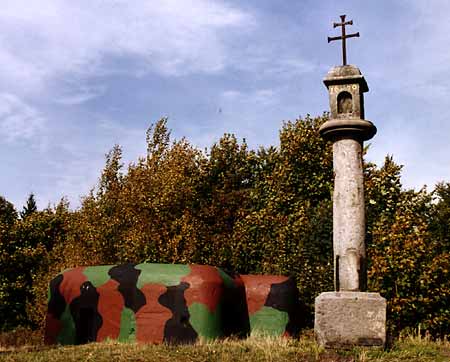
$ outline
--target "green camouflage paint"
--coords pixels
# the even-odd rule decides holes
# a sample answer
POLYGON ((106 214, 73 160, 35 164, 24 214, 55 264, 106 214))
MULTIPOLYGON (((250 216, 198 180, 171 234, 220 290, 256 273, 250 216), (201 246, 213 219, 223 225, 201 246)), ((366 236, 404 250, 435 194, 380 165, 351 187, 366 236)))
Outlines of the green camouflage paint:
POLYGON ((124 342, 139 341, 153 343, 193 343, 199 338, 214 339, 229 336, 247 336, 251 330, 252 334, 279 335, 292 335, 289 331, 294 321, 291 317, 293 296, 291 292, 295 286, 288 278, 277 276, 247 276, 231 275, 219 268, 199 265, 153 264, 137 264, 109 265, 67 269, 52 281, 48 296, 49 305, 46 330, 46 343, 75 344, 114 338, 124 342), (247 283, 253 296, 247 300, 246 295, 247 283))
POLYGON ((135 314, 131 309, 124 307, 121 314, 120 329, 118 340, 122 342, 134 342, 136 339, 136 325, 135 314))
POLYGON ((87 278, 93 285, 94 287, 98 287, 104 284, 109 280, 111 279, 110 275, 108 274, 109 270, 115 265, 104 265, 100 266, 86 267, 83 271, 83 273, 87 278))
POLYGON ((223 336, 222 324, 221 319, 221 306, 219 305, 214 312, 210 312, 206 305, 199 303, 194 303, 188 308, 190 316, 190 323, 197 333, 199 335, 207 339, 215 339, 223 336))
POLYGON ((136 269, 141 271, 137 283, 137 288, 141 289, 144 285, 152 283, 157 284, 162 284, 166 286, 175 286, 180 284, 182 278, 190 273, 190 269, 188 265, 172 264, 158 264, 142 263, 135 266, 135 270, 136 269))
POLYGON ((280 311, 273 308, 264 306, 257 312, 250 316, 251 335, 278 336, 280 336, 284 334, 286 326, 289 321, 289 317, 287 312, 280 311))
POLYGON ((230 288, 234 289, 237 287, 233 279, 224 271, 220 268, 216 268, 226 288, 230 288))
POLYGON ((70 305, 66 305, 66 307, 60 319, 62 326, 61 331, 57 337, 57 343, 64 345, 72 344, 76 344, 76 333, 75 324, 70 311, 70 305))
POLYGON ((292 277, 288 277, 279 275, 239 275, 245 286, 246 292, 246 298, 251 330, 251 334, 275 335, 294 336, 298 335, 301 321, 301 311, 298 299, 298 290, 295 281, 292 277))

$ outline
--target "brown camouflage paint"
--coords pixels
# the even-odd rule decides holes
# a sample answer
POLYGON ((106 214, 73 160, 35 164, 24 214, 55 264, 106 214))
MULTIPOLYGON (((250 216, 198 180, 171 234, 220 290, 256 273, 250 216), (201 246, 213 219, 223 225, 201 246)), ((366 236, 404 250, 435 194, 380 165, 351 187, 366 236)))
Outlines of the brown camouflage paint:
POLYGON ((119 283, 115 280, 111 279, 109 281, 96 288, 99 294, 98 311, 103 318, 103 322, 97 334, 97 341, 102 341, 107 338, 118 339, 120 332, 121 314, 124 307, 124 300, 121 294, 118 290, 119 283))
POLYGON ((275 336, 297 336, 303 323, 302 316, 302 312, 298 297, 298 291, 294 278, 283 276, 259 275, 241 275, 241 278, 245 285, 246 293, 246 299, 248 307, 251 331, 252 334, 263 334, 275 336))
MULTIPOLYGON (((284 329, 278 335, 291 335, 295 322, 293 297, 296 290, 295 282, 290 278, 282 276, 230 275, 212 266, 188 265, 188 273, 178 279, 180 266, 156 264, 155 271, 146 277, 151 281, 138 287, 141 270, 134 264, 124 264, 111 267, 107 272, 111 279, 96 288, 84 273, 84 267, 67 270, 53 279, 50 284, 51 291, 46 322, 45 343, 85 343, 91 341, 101 341, 107 338, 118 339, 121 332, 122 314, 125 308, 134 313, 135 331, 136 341, 150 343, 192 343, 198 340, 198 336, 247 336, 250 330, 250 317, 255 316, 259 321, 269 318, 268 324, 272 324, 278 320, 278 327, 284 329), (74 326, 63 326, 60 319, 67 306, 74 321, 74 326), (76 332, 75 340, 58 337, 76 332), (86 311, 92 314, 86 323, 86 311), (158 278, 167 282, 157 282, 158 278), (200 304, 206 309, 197 308, 200 304), (162 274, 158 277, 160 269, 162 274)), ((105 266, 101 272, 105 273, 105 266)))
POLYGON ((182 281, 188 283, 192 286, 196 286, 187 289, 184 295, 188 307, 195 303, 199 303, 205 305, 211 313, 214 313, 222 297, 223 291, 223 281, 217 269, 209 266, 197 265, 190 265, 191 273, 185 277, 182 278, 182 281))
POLYGON ((265 304, 270 292, 272 284, 277 284, 282 283, 288 280, 289 278, 285 276, 257 275, 240 275, 240 277, 245 286, 246 292, 246 298, 247 302, 248 312, 251 315, 260 310, 265 304))
POLYGON ((84 267, 79 267, 77 268, 71 269, 67 271, 63 272, 63 280, 59 287, 60 294, 65 298, 66 304, 71 304, 73 300, 81 295, 80 286, 89 279, 83 274, 84 267))
POLYGON ((164 328, 167 321, 172 316, 172 312, 167 308, 161 305, 158 300, 167 291, 167 287, 161 284, 146 284, 141 290, 146 299, 146 304, 141 307, 135 315, 136 317, 136 340, 141 342, 154 343, 162 343, 164 339, 164 328))

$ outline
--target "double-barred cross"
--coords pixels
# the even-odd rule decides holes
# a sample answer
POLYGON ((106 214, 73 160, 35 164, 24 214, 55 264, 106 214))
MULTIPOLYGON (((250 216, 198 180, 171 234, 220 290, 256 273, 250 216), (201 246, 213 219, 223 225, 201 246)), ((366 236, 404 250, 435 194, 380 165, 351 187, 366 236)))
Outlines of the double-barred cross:
POLYGON ((346 48, 346 40, 347 38, 356 37, 360 37, 359 32, 351 34, 346 34, 345 27, 347 25, 353 25, 353 21, 352 20, 348 21, 345 21, 346 15, 342 15, 340 16, 341 20, 341 23, 333 23, 333 28, 340 26, 342 27, 342 34, 341 36, 333 37, 328 37, 328 43, 332 41, 338 40, 342 40, 343 65, 347 65, 346 48))

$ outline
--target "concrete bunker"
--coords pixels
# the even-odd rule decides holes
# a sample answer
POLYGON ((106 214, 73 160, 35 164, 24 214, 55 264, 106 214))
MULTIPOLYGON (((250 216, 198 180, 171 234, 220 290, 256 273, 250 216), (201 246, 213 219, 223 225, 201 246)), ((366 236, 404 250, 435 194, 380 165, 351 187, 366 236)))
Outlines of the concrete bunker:
POLYGON ((156 264, 143 263, 104 266, 82 267, 66 270, 50 281, 48 309, 46 320, 45 337, 45 344, 80 344, 109 339, 150 343, 194 343, 200 338, 213 339, 231 336, 245 337, 252 333, 259 332, 270 335, 294 335, 297 330, 298 318, 292 313, 298 300, 295 282, 290 278, 279 276, 244 276, 228 273, 217 267, 197 265, 156 264), (262 304, 255 307, 254 299, 262 300, 262 304), (249 314, 248 300, 253 308, 249 314))
POLYGON ((246 336, 249 332, 248 314, 245 299, 245 291, 242 281, 213 266, 190 265, 144 264, 131 264, 75 268, 63 272, 53 279, 50 284, 48 310, 46 319, 45 342, 49 344, 79 344, 104 340, 108 338, 123 341, 135 341, 151 343, 194 343, 199 337, 212 338, 225 337, 229 335, 246 336))

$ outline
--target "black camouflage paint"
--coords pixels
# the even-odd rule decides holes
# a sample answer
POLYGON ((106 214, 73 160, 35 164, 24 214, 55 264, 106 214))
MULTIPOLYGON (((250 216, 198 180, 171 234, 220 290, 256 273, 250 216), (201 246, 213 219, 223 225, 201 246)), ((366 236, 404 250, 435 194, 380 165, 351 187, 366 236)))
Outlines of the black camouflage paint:
POLYGON ((198 335, 189 322, 190 316, 184 295, 185 290, 189 288, 189 283, 181 282, 179 285, 167 287, 167 291, 159 297, 158 302, 172 311, 173 315, 171 319, 167 320, 164 330, 164 341, 170 343, 194 343, 197 339, 198 335))
POLYGON ((48 303, 48 312, 53 315, 54 318, 59 319, 63 313, 66 307, 66 303, 64 298, 61 294, 59 288, 63 280, 63 276, 64 275, 60 274, 51 280, 49 288, 50 288, 50 299, 48 303))
POLYGON ((101 316, 98 311, 98 301, 99 295, 95 288, 90 281, 85 281, 80 288, 80 296, 74 299, 70 305, 70 310, 75 323, 76 333, 76 344, 82 344, 96 341, 97 333, 101 326, 103 321, 101 316))
POLYGON ((139 276, 142 271, 135 269, 135 264, 128 263, 128 264, 119 265, 112 268, 108 273, 112 279, 116 280, 119 284, 118 289, 124 298, 125 306, 130 309, 136 314, 142 306, 146 304, 146 299, 144 294, 137 287, 137 283, 139 276))
MULTIPOLYGON (((168 285, 149 282, 144 294, 137 286, 141 271, 135 268, 136 264, 128 264, 110 267, 108 275, 116 282, 97 290, 83 273, 84 267, 70 269, 55 277, 50 283, 50 293, 45 338, 46 344, 63 343, 74 343, 79 344, 103 340, 109 336, 118 337, 124 322, 122 312, 115 310, 111 315, 108 308, 110 290, 116 301, 110 300, 114 308, 127 308, 134 312, 135 316, 127 317, 136 320, 140 337, 136 334, 134 338, 139 341, 154 343, 195 343, 199 336, 209 336, 209 327, 220 329, 216 336, 225 336, 246 337, 250 332, 250 310, 247 304, 244 282, 240 275, 221 271, 219 279, 207 279, 213 273, 219 273, 215 267, 190 265, 192 271, 189 281, 182 281, 177 285, 168 285), (193 303, 203 303, 211 312, 195 315, 195 318, 210 318, 212 311, 217 310, 219 320, 212 319, 211 325, 192 327, 190 307, 193 303), (145 322, 145 316, 139 314, 148 303, 150 314, 153 307, 155 314, 145 322), (213 290, 220 297, 209 299, 209 295, 213 290), (212 288, 203 280, 213 280, 212 288), (72 318, 68 319, 65 311, 69 311, 72 318), (199 288, 211 288, 205 293, 199 288), (100 305, 103 311, 103 317, 99 312, 100 305), (71 301, 69 306, 66 299, 71 301)), ((261 295, 259 307, 265 306, 287 313, 289 320, 285 330, 285 335, 297 335, 301 326, 299 316, 303 314, 298 303, 298 291, 292 278, 281 277, 282 282, 268 283, 261 295)), ((274 280, 281 280, 279 276, 274 276, 274 280)))
POLYGON ((301 328, 300 313, 301 311, 297 302, 298 300, 298 290, 293 278, 290 278, 281 283, 272 284, 270 290, 269 294, 264 305, 288 313, 289 321, 286 327, 286 331, 289 335, 294 336, 298 335, 301 328))

